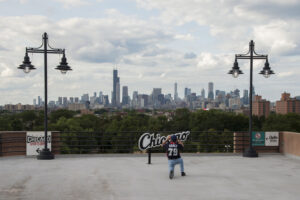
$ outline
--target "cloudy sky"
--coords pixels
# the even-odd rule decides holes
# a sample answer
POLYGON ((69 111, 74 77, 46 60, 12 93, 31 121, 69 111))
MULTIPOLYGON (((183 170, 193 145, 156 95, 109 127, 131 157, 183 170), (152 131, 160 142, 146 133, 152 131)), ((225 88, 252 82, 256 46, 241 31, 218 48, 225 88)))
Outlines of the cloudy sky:
POLYGON ((161 87, 164 93, 174 94, 174 83, 178 82, 178 93, 182 98, 185 86, 193 89, 198 95, 203 87, 206 91, 207 96, 208 81, 214 82, 214 89, 224 90, 228 92, 237 88, 241 90, 249 88, 249 61, 243 60, 238 62, 244 74, 236 79, 227 74, 233 65, 235 53, 247 53, 250 40, 254 40, 257 53, 268 54, 270 65, 276 74, 267 79, 258 74, 264 65, 264 61, 255 61, 254 70, 254 84, 256 93, 272 101, 278 100, 282 92, 287 91, 293 96, 300 95, 300 0, 246 0, 242 1, 232 0, 65 0, 0 0, 0 105, 11 103, 32 103, 33 98, 42 97, 44 89, 43 58, 41 54, 29 54, 30 58, 37 69, 27 74, 16 68, 22 63, 26 47, 37 47, 41 45, 43 32, 48 32, 50 45, 57 48, 65 48, 68 61, 73 70, 65 75, 54 69, 60 61, 60 55, 48 55, 48 67, 49 100, 57 100, 58 96, 80 96, 84 93, 91 93, 102 91, 110 96, 112 89, 112 71, 114 67, 118 67, 121 86, 127 85, 131 96, 133 91, 150 94, 153 88, 161 87))

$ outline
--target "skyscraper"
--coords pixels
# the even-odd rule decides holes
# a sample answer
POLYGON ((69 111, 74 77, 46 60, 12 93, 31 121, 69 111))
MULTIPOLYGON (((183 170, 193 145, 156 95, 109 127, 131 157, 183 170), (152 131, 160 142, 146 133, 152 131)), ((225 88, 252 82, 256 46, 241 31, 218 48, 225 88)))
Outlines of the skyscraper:
POLYGON ((128 88, 128 87, 129 86, 123 86, 122 91, 122 105, 126 105, 129 104, 128 88))
POLYGON ((205 98, 205 89, 204 88, 201 90, 201 94, 202 98, 205 98))
POLYGON ((185 88, 184 93, 184 97, 186 97, 190 95, 191 93, 191 89, 189 88, 185 88))
POLYGON ((243 93, 243 103, 244 105, 248 105, 249 103, 249 99, 248 90, 244 90, 243 93))
POLYGON ((214 99, 214 95, 213 82, 209 82, 208 85, 208 99, 213 100, 214 99))
POLYGON ((156 106, 160 105, 159 99, 159 95, 163 94, 162 93, 162 89, 160 88, 153 88, 152 97, 152 102, 154 106, 156 106))
POLYGON ((38 96, 38 106, 42 105, 42 100, 40 96, 38 96))
POLYGON ((114 69, 113 72, 113 85, 112 100, 112 104, 113 106, 117 106, 120 103, 120 80, 118 76, 118 70, 114 69), (117 101, 118 99, 119 101, 117 101))
POLYGON ((177 101, 178 99, 177 85, 177 84, 175 81, 174 88, 174 100, 177 101))

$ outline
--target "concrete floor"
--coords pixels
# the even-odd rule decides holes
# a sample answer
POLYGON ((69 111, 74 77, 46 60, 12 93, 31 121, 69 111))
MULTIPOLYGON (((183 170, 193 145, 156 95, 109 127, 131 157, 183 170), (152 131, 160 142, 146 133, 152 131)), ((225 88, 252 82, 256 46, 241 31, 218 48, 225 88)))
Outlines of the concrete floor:
POLYGON ((138 156, 129 155, 121 156, 103 156, 99 155, 93 156, 89 155, 81 156, 58 156, 53 160, 38 160, 34 158, 15 157, 5 158, 0 158, 0 200, 7 200, 15 199, 34 200, 54 199, 59 200, 112 200, 116 199, 123 200, 183 199, 208 200, 212 199, 233 200, 259 199, 300 200, 300 159, 295 159, 279 155, 261 155, 257 158, 244 158, 240 156, 227 156, 210 154, 197 156, 183 155, 187 177, 181 177, 179 173, 179 166, 176 166, 174 180, 169 180, 168 175, 167 159, 163 155, 153 156, 151 165, 146 164, 147 160, 146 155, 138 156))

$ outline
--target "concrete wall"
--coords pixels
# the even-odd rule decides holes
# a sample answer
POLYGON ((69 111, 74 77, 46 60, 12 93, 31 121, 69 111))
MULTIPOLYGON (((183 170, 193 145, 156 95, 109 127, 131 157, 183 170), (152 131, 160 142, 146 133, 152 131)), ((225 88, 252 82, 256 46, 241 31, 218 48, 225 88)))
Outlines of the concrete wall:
POLYGON ((285 154, 293 155, 297 156, 300 156, 300 133, 290 132, 281 132, 280 135, 280 153, 285 154))

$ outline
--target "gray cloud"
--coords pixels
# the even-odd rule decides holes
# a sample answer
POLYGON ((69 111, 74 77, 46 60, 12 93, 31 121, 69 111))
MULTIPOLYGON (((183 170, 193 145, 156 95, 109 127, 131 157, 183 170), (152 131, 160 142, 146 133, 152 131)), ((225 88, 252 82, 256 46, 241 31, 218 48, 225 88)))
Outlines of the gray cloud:
POLYGON ((195 53, 191 52, 189 53, 185 53, 184 56, 185 59, 193 59, 197 57, 197 55, 195 53))

